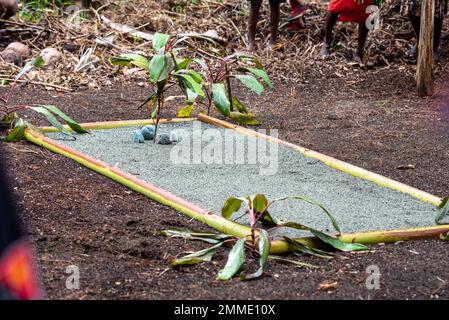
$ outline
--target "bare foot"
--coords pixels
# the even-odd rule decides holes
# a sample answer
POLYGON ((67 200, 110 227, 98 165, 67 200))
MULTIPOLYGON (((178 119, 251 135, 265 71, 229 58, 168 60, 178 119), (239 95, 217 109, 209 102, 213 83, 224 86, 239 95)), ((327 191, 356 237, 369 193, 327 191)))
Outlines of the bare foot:
POLYGON ((323 43, 323 44, 320 51, 320 57, 323 59, 327 59, 330 55, 330 45, 329 45, 325 43, 323 43))

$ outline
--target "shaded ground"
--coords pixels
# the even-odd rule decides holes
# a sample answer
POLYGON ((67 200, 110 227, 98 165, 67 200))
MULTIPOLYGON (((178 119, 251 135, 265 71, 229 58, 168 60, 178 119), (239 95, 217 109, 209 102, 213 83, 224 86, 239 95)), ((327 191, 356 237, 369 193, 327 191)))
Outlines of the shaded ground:
MULTIPOLYGON (((175 225, 199 229, 204 227, 168 208, 145 198, 65 158, 23 142, 6 146, 15 196, 36 247, 44 285, 50 298, 98 299, 102 298, 203 299, 274 299, 319 298, 378 299, 449 298, 449 280, 447 269, 448 243, 440 241, 427 241, 373 246, 370 252, 341 254, 340 258, 329 261, 303 256, 302 261, 319 265, 319 269, 307 270, 271 263, 263 279, 251 282, 232 281, 223 283, 214 280, 215 274, 225 263, 225 251, 220 251, 216 262, 175 270, 168 268, 169 257, 187 250, 199 250, 204 244, 164 238, 158 231, 175 225), (65 288, 66 266, 76 264, 81 269, 81 289, 73 292, 65 288), (378 264, 381 274, 380 290, 366 290, 366 267, 378 264), (336 289, 319 290, 320 284, 337 281, 336 289)), ((275 91, 256 100, 253 96, 245 97, 265 128, 279 128, 280 137, 385 175, 438 195, 448 195, 449 176, 446 170, 449 156, 447 79, 439 79, 439 92, 431 99, 419 99, 414 96, 413 77, 407 73, 400 74, 387 68, 363 74, 363 81, 355 83, 337 76, 310 75, 308 83, 298 85, 278 84, 275 91), (400 170, 396 167, 412 163, 416 169, 400 170)), ((101 91, 88 91, 66 94, 23 88, 19 95, 20 99, 54 103, 81 121, 143 118, 146 112, 132 108, 145 95, 141 87, 116 85, 101 91)), ((175 115, 173 109, 164 116, 175 115)))

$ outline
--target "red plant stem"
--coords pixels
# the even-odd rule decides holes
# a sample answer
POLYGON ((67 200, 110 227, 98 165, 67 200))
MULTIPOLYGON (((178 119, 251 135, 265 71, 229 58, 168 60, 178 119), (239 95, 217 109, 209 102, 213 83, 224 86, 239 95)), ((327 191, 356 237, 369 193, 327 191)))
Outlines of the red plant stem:
POLYGON ((10 99, 12 95, 13 90, 15 89, 16 83, 15 81, 10 87, 10 89, 9 89, 5 103, 6 104, 8 104, 10 99))

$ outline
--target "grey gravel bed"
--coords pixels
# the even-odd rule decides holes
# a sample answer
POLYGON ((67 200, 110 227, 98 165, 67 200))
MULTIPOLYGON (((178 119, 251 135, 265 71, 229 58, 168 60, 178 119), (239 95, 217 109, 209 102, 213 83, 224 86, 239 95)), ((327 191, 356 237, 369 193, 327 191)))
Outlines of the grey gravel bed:
MULTIPOLYGON (((118 129, 93 131, 88 135, 78 136, 76 141, 63 140, 60 134, 48 134, 53 138, 84 153, 106 162, 202 207, 219 213, 224 202, 229 196, 241 196, 262 193, 271 199, 291 195, 303 195, 311 197, 324 205, 336 218, 344 232, 405 228, 434 225, 435 208, 408 195, 382 187, 331 168, 316 160, 307 158, 288 147, 278 145, 278 169, 275 175, 259 175, 262 165, 245 163, 241 164, 176 164, 170 156, 173 148, 179 149, 191 140, 186 137, 176 145, 158 145, 149 140, 142 144, 133 143, 131 137, 135 127, 128 127, 118 129)), ((331 225, 325 215, 317 207, 295 201, 288 201, 272 205, 271 213, 280 219, 299 222, 325 230, 332 230, 331 225)), ((168 132, 172 130, 191 132, 193 123, 160 124, 160 130, 168 132)), ((228 130, 201 123, 202 133, 225 135, 225 131, 243 139, 247 137, 228 130)), ((202 150, 209 143, 202 141, 202 150)), ((199 121, 194 124, 199 127, 199 121)))

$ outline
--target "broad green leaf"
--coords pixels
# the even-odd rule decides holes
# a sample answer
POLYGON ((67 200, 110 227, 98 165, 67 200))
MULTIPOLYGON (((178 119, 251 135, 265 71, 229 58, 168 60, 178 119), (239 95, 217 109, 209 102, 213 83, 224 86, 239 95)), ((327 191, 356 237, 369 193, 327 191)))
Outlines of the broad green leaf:
POLYGON ((229 115, 230 111, 230 103, 225 85, 222 83, 215 83, 213 84, 212 85, 212 99, 215 105, 222 115, 227 116, 229 115))
POLYGON ((199 264, 197 263, 207 262, 211 261, 211 260, 217 249, 221 247, 223 245, 223 241, 208 248, 187 255, 180 258, 176 258, 171 261, 171 266, 176 267, 174 266, 184 265, 199 264))
POLYGON ((44 62, 43 58, 40 56, 33 60, 26 63, 25 65, 19 72, 15 78, 16 82, 18 80, 24 75, 28 72, 35 67, 41 67, 44 62))
POLYGON ((284 236, 284 240, 288 243, 290 247, 293 251, 305 254, 317 256, 322 258, 326 258, 328 259, 333 257, 330 253, 314 248, 312 248, 294 239, 289 238, 284 236))
POLYGON ((333 237, 317 230, 311 230, 311 234, 312 233, 318 238, 327 244, 331 245, 332 247, 341 251, 349 252, 350 251, 360 251, 366 250, 370 249, 366 246, 362 244, 356 243, 346 243, 335 237, 333 237))
POLYGON ((72 135, 68 130, 66 130, 63 126, 49 110, 43 107, 37 106, 35 107, 31 107, 29 108, 45 116, 50 123, 62 133, 63 133, 69 136, 73 136, 72 135))
POLYGON ((260 125, 261 123, 255 119, 253 115, 249 113, 244 113, 231 111, 230 113, 229 111, 228 117, 234 120, 237 124, 242 125, 260 125))
POLYGON ((191 59, 176 59, 176 71, 182 70, 187 68, 189 65, 193 60, 191 59))
POLYGON ((436 216, 435 220, 436 224, 446 224, 442 221, 445 216, 449 215, 449 197, 445 197, 442 201, 439 207, 437 216, 436 216))
POLYGON ((229 197, 231 198, 227 199, 221 211, 222 216, 227 219, 231 219, 232 215, 236 212, 240 210, 243 200, 233 197, 229 197))
POLYGON ((248 275, 243 274, 240 276, 241 280, 250 280, 258 278, 262 276, 269 255, 270 249, 270 242, 267 231, 262 229, 259 229, 259 238, 258 245, 260 258, 259 259, 259 268, 255 273, 248 275))
POLYGON ((243 238, 237 241, 234 245, 229 254, 227 262, 224 268, 220 270, 216 279, 219 280, 228 280, 230 279, 239 272, 244 264, 246 259, 244 249, 245 251, 245 239, 243 238))
POLYGON ((152 43, 153 45, 153 49, 157 51, 165 47, 169 39, 169 35, 160 33, 155 33, 153 37, 152 43))
POLYGON ((160 76, 158 80, 158 86, 162 85, 159 83, 164 82, 162 88, 164 87, 166 82, 168 79, 169 75, 175 68, 175 66, 173 58, 170 54, 166 54, 164 55, 165 59, 164 67, 160 76))
POLYGON ((206 232, 202 232, 191 230, 187 228, 174 228, 170 229, 161 231, 161 235, 162 234, 169 237, 175 238, 177 237, 192 240, 199 240, 211 243, 217 243, 222 240, 225 240, 231 238, 231 236, 225 234, 219 233, 206 232))
POLYGON ((158 82, 164 69, 166 62, 166 57, 167 56, 158 54, 154 56, 153 57, 149 64, 150 81, 154 84, 158 82))
POLYGON ((314 268, 319 268, 319 266, 314 265, 302 262, 295 260, 288 259, 278 256, 274 255, 270 255, 269 254, 268 259, 276 261, 281 262, 292 264, 299 267, 314 268))
POLYGON ((196 81, 193 77, 187 74, 177 73, 176 76, 181 77, 184 81, 185 79, 184 84, 190 89, 201 97, 205 98, 205 94, 204 91, 202 89, 202 85, 196 81))
POLYGON ((8 135, 6 136, 5 141, 10 142, 17 142, 23 139, 25 131, 27 127, 27 126, 26 122, 22 119, 20 118, 15 121, 14 127, 8 135))
POLYGON ((237 109, 240 113, 250 114, 249 113, 249 112, 245 106, 237 97, 233 96, 232 99, 233 104, 237 109))
POLYGON ((254 92, 258 94, 260 94, 264 91, 264 87, 263 86, 254 76, 250 75, 234 75, 232 76, 236 78, 241 82, 248 88, 254 92))
POLYGON ((263 69, 246 67, 242 67, 238 70, 249 72, 258 77, 262 78, 268 86, 272 88, 273 86, 273 85, 268 75, 263 69))
POLYGON ((110 60, 111 64, 116 65, 122 66, 126 66, 130 64, 132 64, 136 66, 144 69, 148 69, 149 65, 149 63, 146 57, 136 54, 124 54, 117 57, 111 57, 110 60))
POLYGON ((178 117, 181 118, 185 118, 190 117, 190 115, 194 107, 193 105, 189 105, 184 107, 178 111, 178 117))
POLYGON ((49 110, 64 120, 71 129, 77 133, 81 134, 88 133, 90 133, 89 132, 82 128, 78 123, 55 106, 51 105, 40 105, 43 107, 49 110))
POLYGON ((261 213, 268 205, 268 201, 265 195, 261 194, 257 194, 253 199, 253 207, 256 213, 261 213))

